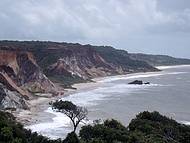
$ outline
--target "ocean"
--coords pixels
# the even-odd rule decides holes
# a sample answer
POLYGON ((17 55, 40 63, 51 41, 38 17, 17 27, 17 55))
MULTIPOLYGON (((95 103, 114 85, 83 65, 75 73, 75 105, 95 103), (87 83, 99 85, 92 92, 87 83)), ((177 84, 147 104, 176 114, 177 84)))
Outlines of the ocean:
MULTIPOLYGON (((139 113, 145 111, 158 111, 162 114, 174 119, 181 123, 190 125, 190 66, 173 66, 171 67, 158 67, 163 70, 161 72, 143 73, 139 73, 126 75, 101 78, 96 79, 96 86, 93 88, 89 88, 89 90, 83 90, 75 93, 69 96, 62 98, 62 100, 67 100, 71 101, 77 105, 81 106, 85 106, 89 111, 88 115, 89 123, 90 123, 94 120, 99 119, 103 120, 112 118, 116 119, 122 123, 127 126, 131 120, 139 113), (135 80, 142 80, 145 82, 150 82, 150 85, 129 85, 128 83, 135 80)), ((41 134, 55 139, 58 138, 64 138, 66 134, 72 131, 72 127, 70 121, 66 116, 62 114, 57 112, 53 112, 50 107, 43 112, 50 113, 56 115, 51 120, 32 125, 26 127, 41 134)))

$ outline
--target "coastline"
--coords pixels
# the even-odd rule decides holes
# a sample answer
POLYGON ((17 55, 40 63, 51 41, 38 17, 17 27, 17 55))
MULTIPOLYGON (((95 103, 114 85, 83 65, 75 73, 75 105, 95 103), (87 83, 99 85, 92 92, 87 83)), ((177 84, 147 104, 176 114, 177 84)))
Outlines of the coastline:
POLYGON ((39 97, 28 101, 29 105, 29 110, 20 109, 12 112, 14 116, 15 116, 17 121, 21 123, 25 126, 27 126, 37 124, 41 122, 51 121, 52 118, 56 116, 50 113, 44 111, 48 109, 48 107, 50 107, 49 103, 52 101, 54 101, 79 92, 87 91, 87 90, 95 88, 97 85, 97 83, 95 82, 89 82, 87 83, 81 83, 73 84, 73 87, 77 88, 75 89, 65 89, 64 95, 52 97, 39 97))
MULTIPOLYGON (((74 87, 77 89, 65 89, 66 92, 62 96, 50 97, 52 98, 39 97, 35 99, 29 101, 30 106, 30 110, 19 110, 13 113, 18 121, 22 123, 25 127, 26 126, 37 124, 41 122, 52 121, 52 118, 56 116, 52 114, 44 111, 49 108, 49 102, 54 101, 59 99, 73 94, 82 92, 87 91, 101 85, 101 81, 103 81, 111 78, 119 78, 126 77, 126 75, 115 75, 116 76, 100 77, 99 77, 92 79, 94 82, 81 83, 73 84, 73 88, 74 87)), ((190 65, 180 65, 176 66, 163 66, 155 67, 161 69, 175 68, 187 66, 190 66, 190 65)), ((135 74, 136 75, 145 74, 144 72, 138 72, 140 73, 136 73, 126 74, 129 75, 131 75, 130 76, 135 74)), ((146 74, 151 73, 156 73, 154 72, 146 72, 146 74)))

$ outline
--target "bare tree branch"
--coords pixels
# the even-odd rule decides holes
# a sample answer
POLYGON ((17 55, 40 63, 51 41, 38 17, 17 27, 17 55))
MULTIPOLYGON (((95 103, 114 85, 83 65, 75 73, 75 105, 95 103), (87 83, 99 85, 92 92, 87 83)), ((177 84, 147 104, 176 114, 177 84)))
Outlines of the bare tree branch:
POLYGON ((68 117, 69 117, 72 123, 74 128, 73 131, 75 132, 77 127, 81 121, 85 119, 88 113, 87 109, 83 107, 77 106, 71 102, 69 101, 64 101, 60 100, 58 101, 57 101, 53 103, 51 103, 52 107, 53 110, 57 112, 60 112, 64 114, 68 117))

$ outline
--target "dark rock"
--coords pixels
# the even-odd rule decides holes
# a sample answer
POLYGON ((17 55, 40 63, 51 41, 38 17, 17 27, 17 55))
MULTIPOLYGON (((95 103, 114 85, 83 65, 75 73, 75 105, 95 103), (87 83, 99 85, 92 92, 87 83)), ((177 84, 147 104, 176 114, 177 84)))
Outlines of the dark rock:
POLYGON ((141 85, 146 84, 147 85, 151 83, 149 82, 144 82, 141 80, 136 80, 127 84, 132 84, 141 85))
POLYGON ((146 82, 143 84, 149 85, 150 83, 151 82, 146 82))
POLYGON ((142 85, 143 83, 144 82, 140 80, 136 80, 134 81, 129 83, 129 84, 133 84, 142 85))

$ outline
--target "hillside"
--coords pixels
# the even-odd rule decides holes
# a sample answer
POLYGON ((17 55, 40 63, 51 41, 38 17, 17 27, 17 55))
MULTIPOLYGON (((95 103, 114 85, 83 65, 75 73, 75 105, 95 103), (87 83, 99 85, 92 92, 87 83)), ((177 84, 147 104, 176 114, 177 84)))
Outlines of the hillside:
POLYGON ((137 60, 144 61, 153 66, 163 66, 178 65, 190 65, 190 59, 176 58, 170 56, 164 55, 156 55, 140 54, 130 54, 130 57, 135 60, 137 60))

